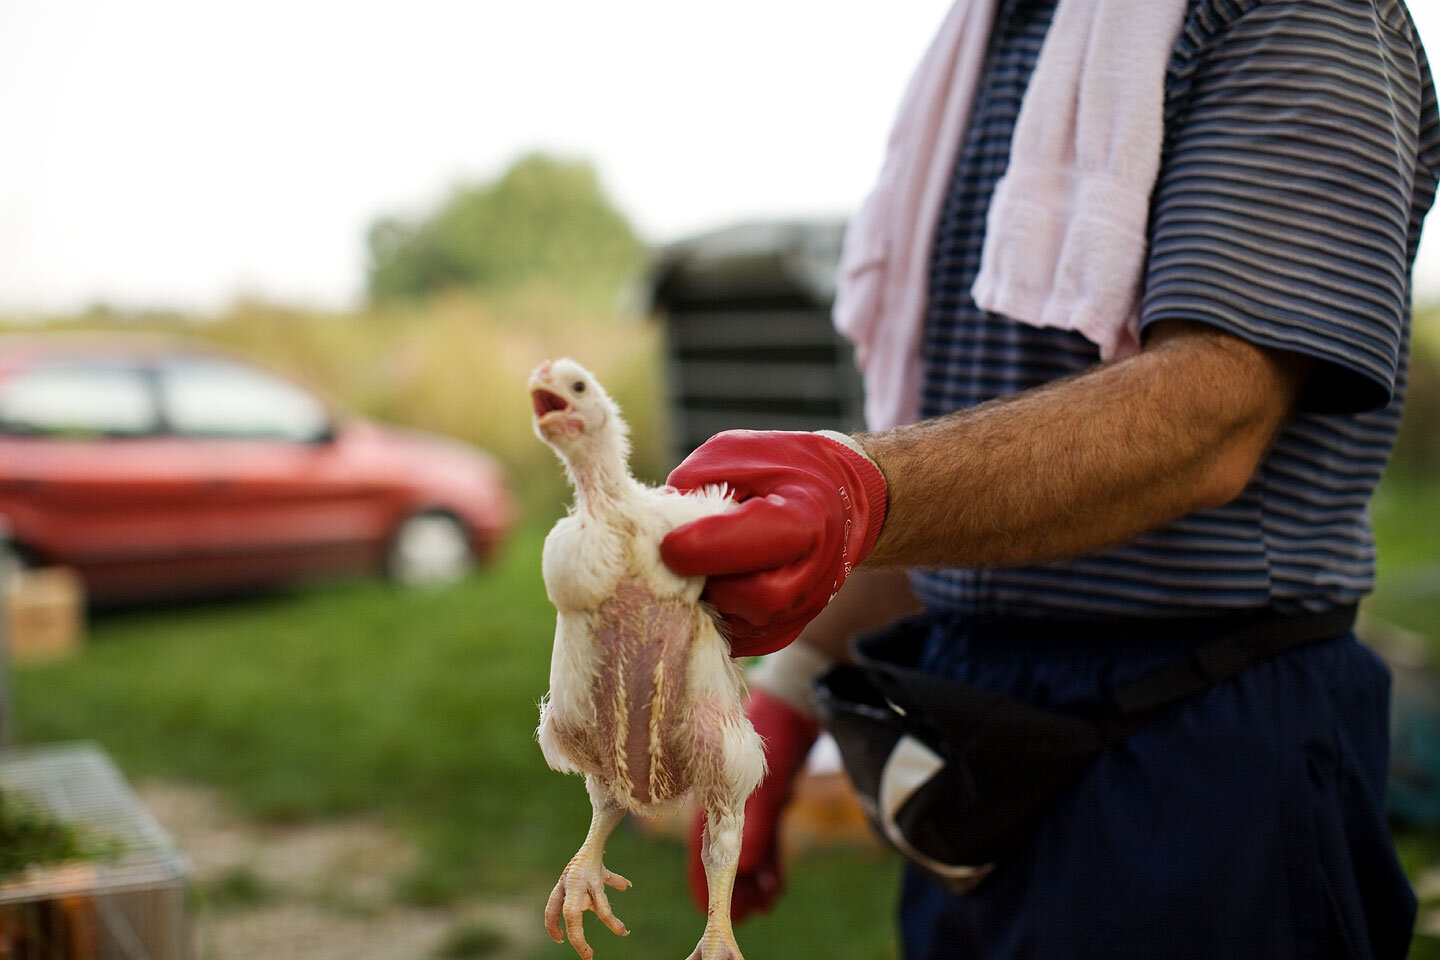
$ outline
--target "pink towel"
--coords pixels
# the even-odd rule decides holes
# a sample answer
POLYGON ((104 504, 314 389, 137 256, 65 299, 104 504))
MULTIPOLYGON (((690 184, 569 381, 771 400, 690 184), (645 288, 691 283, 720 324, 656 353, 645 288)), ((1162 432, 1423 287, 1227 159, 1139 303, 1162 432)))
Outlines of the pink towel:
MULTIPOLYGON (((978 305, 1028 324, 1076 330, 1098 345, 1103 359, 1121 358, 1138 350, 1138 308, 1145 253, 1149 197, 1158 171, 1163 128, 1164 72, 1187 5, 1186 0, 1060 0, 1015 123, 1010 163, 993 194, 979 273, 971 291, 978 305)), ((928 273, 933 235, 968 119, 992 24, 995 0, 956 0, 902 97, 879 180, 846 230, 833 318, 837 329, 854 342, 866 385, 866 418, 872 430, 917 420, 921 377, 920 343, 928 293, 928 273)))

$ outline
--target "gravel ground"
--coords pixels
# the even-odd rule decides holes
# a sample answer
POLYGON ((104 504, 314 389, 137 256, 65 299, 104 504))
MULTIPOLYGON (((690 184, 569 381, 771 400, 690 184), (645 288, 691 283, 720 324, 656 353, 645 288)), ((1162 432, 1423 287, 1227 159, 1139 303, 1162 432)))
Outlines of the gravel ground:
POLYGON ((431 957, 453 932, 462 929, 492 931, 495 946, 482 954, 495 960, 522 956, 544 937, 537 904, 469 901, 442 909, 411 908, 393 903, 394 883, 411 869, 417 854, 381 821, 359 818, 297 826, 260 825, 233 814, 212 790, 185 785, 148 782, 137 790, 146 806, 167 829, 191 861, 200 904, 193 918, 197 960, 302 960, 409 960, 431 957))

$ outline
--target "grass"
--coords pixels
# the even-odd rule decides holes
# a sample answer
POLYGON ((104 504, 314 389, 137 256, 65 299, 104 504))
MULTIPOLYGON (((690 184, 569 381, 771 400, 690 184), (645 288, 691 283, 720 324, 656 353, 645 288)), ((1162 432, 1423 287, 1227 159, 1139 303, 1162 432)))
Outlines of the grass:
POLYGON ((453 589, 426 593, 394 591, 382 583, 358 583, 256 600, 104 618, 95 623, 84 658, 16 672, 16 706, 22 733, 29 742, 95 737, 135 776, 171 777, 217 784, 256 817, 285 821, 376 809, 420 832, 436 851, 436 868, 455 866, 497 891, 534 879, 527 851, 569 856, 549 827, 578 805, 549 787, 552 779, 532 741, 536 701, 543 692, 552 622, 539 581, 539 535, 527 530, 493 569, 453 589))
POLYGON ((230 869, 213 880, 197 893, 207 905, 225 908, 247 908, 263 905, 274 900, 279 893, 249 865, 241 865, 230 869))
MULTIPOLYGON (((98 739, 132 779, 158 777, 211 784, 256 819, 301 821, 366 811, 403 830, 423 851, 418 868, 394 892, 399 899, 430 906, 478 895, 533 904, 537 925, 548 889, 583 837, 590 814, 582 783, 548 771, 533 740, 537 701, 545 690, 554 617, 540 581, 540 538, 559 513, 563 484, 551 454, 530 436, 523 377, 541 358, 570 354, 590 366, 621 401, 634 430, 637 472, 652 480, 663 474, 656 330, 648 324, 581 311, 531 290, 501 304, 458 295, 417 306, 334 316, 301 314, 261 304, 242 304, 199 331, 326 389, 345 406, 409 425, 450 433, 495 450, 516 478, 528 519, 494 566, 451 589, 400 593, 380 583, 351 583, 230 603, 176 607, 96 619, 83 655, 67 662, 17 668, 12 679, 21 736, 27 742, 98 739)), ((745 923, 738 936, 749 960, 809 955, 848 960, 886 960, 895 956, 893 916, 898 860, 867 849, 808 855, 795 865, 781 910, 745 923)), ((1380 549, 1380 582, 1370 610, 1440 641, 1440 483, 1396 477, 1384 484, 1373 509, 1380 549)), ((611 900, 633 935, 620 945, 592 919, 589 927, 601 956, 672 958, 689 954, 702 925, 683 885, 683 851, 672 841, 621 828, 609 845, 608 864, 637 884, 611 900)), ((1396 835, 1411 876, 1440 863, 1440 830, 1396 835)), ((216 908, 276 895, 241 872, 210 891, 216 908)), ((450 956, 480 956, 503 948, 490 931, 458 929, 443 947, 450 956)), ((88 317, 71 324, 197 330, 169 319, 88 317)), ((1440 940, 1418 937, 1411 957, 1440 960, 1440 940)), ((547 943, 533 953, 536 960, 572 955, 547 943)))
MULTIPOLYGON (((1372 502, 1371 513, 1378 543, 1379 579, 1410 583, 1440 569, 1440 484, 1433 478, 1390 474, 1386 477, 1372 502)), ((1427 580, 1428 586, 1440 589, 1440 577, 1427 580)))
POLYGON ((505 946, 506 942, 503 934, 487 926, 474 924, 464 924, 451 930, 443 941, 431 955, 439 960, 463 960, 491 956, 505 946))
MULTIPOLYGON (((1369 612, 1415 632, 1427 640, 1432 661, 1440 665, 1440 484, 1436 480, 1391 474, 1385 480, 1371 505, 1378 546, 1377 590, 1365 603, 1369 612)), ((1414 881, 1426 870, 1440 868, 1440 829, 1397 828, 1393 835, 1406 871, 1414 881)), ((1409 960, 1440 960, 1440 938, 1417 935, 1412 944, 1409 960)), ((1422 904, 1422 909, 1435 909, 1437 903, 1422 904)))
POLYGON ((0 790, 0 880, 33 866, 59 863, 68 860, 107 856, 121 851, 111 843, 88 835, 72 825, 57 819, 25 799, 0 790))
MULTIPOLYGON (((581 780, 549 772, 533 739, 537 701, 545 690, 554 617, 538 573, 541 538, 559 509, 523 529, 493 567, 450 589, 401 593, 381 583, 352 583, 244 601, 105 616, 94 620, 84 655, 66 662, 17 668, 13 679, 18 725, 25 742, 97 739, 131 778, 167 778, 218 785, 243 811, 265 820, 308 820, 364 811, 399 826, 422 848, 421 864, 396 896, 427 905, 475 895, 533 902, 537 924, 549 888, 584 836, 590 811, 581 780)), ((891 957, 895 862, 869 850, 814 856, 796 869, 785 911, 747 924, 740 935, 751 960, 792 955, 794 943, 831 957, 876 960, 891 957), (847 922, 834 924, 838 904, 847 922)), ((683 852, 675 842, 623 828, 610 843, 608 861, 637 884, 612 902, 633 932, 623 952, 633 958, 686 956, 703 925, 684 890, 683 852)), ((596 942, 611 936, 595 925, 596 942)))
MULTIPOLYGON (((363 811, 400 826, 423 849, 421 864, 395 895, 425 905, 477 895, 533 903, 537 922, 548 889, 584 834, 589 812, 581 781, 548 771, 533 740, 537 701, 545 689, 553 618, 539 575, 540 540, 560 508, 537 509, 494 566, 449 589, 403 593, 377 582, 351 583, 248 600, 100 617, 82 656, 66 662, 17 668, 13 681, 21 736, 29 743, 96 738, 132 778, 160 777, 213 784, 257 819, 310 820, 363 811)), ((745 924, 738 933, 750 960, 793 956, 796 949, 845 960, 892 958, 896 860, 869 850, 811 854, 795 866, 783 909, 745 924)), ((623 954, 637 959, 685 956, 702 925, 683 885, 683 852, 675 842, 622 828, 609 845, 608 862, 637 885, 612 899, 632 931, 623 954)), ((1406 572, 1426 569, 1436 554, 1424 526, 1440 513, 1440 486, 1388 485, 1376 514, 1386 573, 1371 606, 1384 617, 1433 635, 1440 618, 1440 594, 1406 572)), ((1396 836, 1411 874, 1440 863, 1440 831, 1409 831, 1396 836)), ((1440 941, 1417 937, 1413 958, 1440 958, 1440 941)), ((218 890, 215 905, 224 906, 252 891, 218 890)), ((592 919, 594 943, 617 948, 592 919)), ((533 954, 536 959, 565 955, 547 943, 533 954)))
MULTIPOLYGON (((170 332, 215 341, 325 390, 341 407, 474 442, 496 453, 509 470, 526 519, 495 566, 450 589, 423 593, 397 592, 380 583, 350 583, 238 602, 177 607, 96 618, 84 654, 69 662, 18 668, 12 680, 20 735, 27 743, 97 739, 131 778, 168 778, 214 785, 249 816, 274 821, 313 820, 364 811, 400 828, 421 848, 420 864, 397 887, 396 898, 425 907, 477 896, 533 902, 537 924, 549 888, 584 836, 590 811, 581 780, 549 772, 533 739, 539 697, 545 692, 554 616, 540 581, 539 547, 567 492, 552 453, 532 437, 524 379, 544 358, 572 355, 592 369, 621 404, 631 425, 636 475, 654 482, 667 468, 657 325, 584 306, 535 288, 498 300, 457 293, 424 303, 329 315, 245 302, 198 325, 184 317, 96 314, 58 320, 53 326, 170 332)), ((792 955, 796 943, 844 960, 891 958, 895 861, 864 852, 827 854, 797 868, 784 912, 749 922, 740 934, 750 960, 792 955), (834 925, 838 905, 848 920, 834 925)), ((614 902, 633 932, 623 955, 637 958, 686 956, 703 924, 683 888, 683 853, 677 844, 623 828, 610 843, 610 863, 637 884, 614 902)), ((254 893, 241 877, 214 892, 216 908, 234 905, 254 893)), ((536 956, 554 957, 570 950, 546 945, 536 956)))
MULTIPOLYGON (((553 618, 539 575, 540 538, 560 509, 554 504, 519 533, 496 565, 449 589, 403 593, 376 582, 351 583, 248 600, 100 617, 82 656, 67 662, 19 667, 13 679, 22 737, 30 742, 96 738, 132 778, 160 777, 215 784, 252 817, 273 820, 308 820, 364 811, 400 826, 423 848, 422 863, 396 894, 415 903, 440 904, 471 895, 534 903, 536 922, 550 885, 583 836, 589 813, 581 782, 547 770, 532 737, 538 699, 545 689, 553 618)), ((898 861, 872 850, 812 853, 795 865, 781 910, 746 923, 738 933, 749 960, 794 956, 797 950, 844 960, 886 960, 895 956, 893 922, 898 861)), ((637 884, 611 901, 633 932, 622 953, 637 960, 687 955, 702 924, 685 891, 683 852, 675 842, 622 827, 610 844, 607 861, 637 884)), ((1414 486, 1386 492, 1392 517, 1376 516, 1383 537, 1405 538, 1440 498, 1440 488, 1414 486)), ((1373 603, 1384 616, 1421 630, 1440 622, 1440 594, 1389 590, 1383 585, 1373 603)), ((1440 830, 1396 836, 1411 874, 1440 863, 1440 830)), ((256 892, 241 876, 211 893, 217 909, 245 902, 256 892)), ((1432 558, 1418 533, 1411 554, 1395 549, 1416 570, 1432 558)), ((592 920, 589 928, 602 955, 615 954, 618 944, 592 920)), ((1440 940, 1417 938, 1412 958, 1440 958, 1440 940)), ((450 949, 483 953, 489 946, 460 932, 450 949)), ((568 949, 542 944, 534 959, 562 957, 568 949)))

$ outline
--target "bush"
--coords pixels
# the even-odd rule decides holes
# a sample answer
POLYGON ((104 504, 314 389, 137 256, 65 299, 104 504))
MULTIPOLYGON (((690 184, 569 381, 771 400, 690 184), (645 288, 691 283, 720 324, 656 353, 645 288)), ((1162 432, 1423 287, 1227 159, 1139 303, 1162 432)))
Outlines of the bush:
POLYGON ((642 248, 629 223, 606 197, 590 164, 535 154, 517 161, 496 183, 456 188, 438 210, 418 222, 389 217, 378 220, 369 231, 369 290, 373 302, 418 298, 457 288, 500 294, 536 282, 585 298, 613 299, 624 282, 639 268, 642 248))
POLYGON ((1440 328, 1440 307, 1431 310, 1417 312, 1404 417, 1391 463, 1391 471, 1407 477, 1440 477, 1440 337, 1431 333, 1440 328))

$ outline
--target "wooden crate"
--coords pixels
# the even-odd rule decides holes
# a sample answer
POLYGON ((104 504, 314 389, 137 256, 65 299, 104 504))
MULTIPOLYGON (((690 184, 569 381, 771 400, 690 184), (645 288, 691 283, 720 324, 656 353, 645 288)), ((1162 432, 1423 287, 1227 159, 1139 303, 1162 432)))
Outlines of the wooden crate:
POLYGON ((60 566, 42 569, 18 571, 9 577, 5 589, 4 605, 10 658, 16 663, 48 661, 69 656, 80 648, 84 635, 84 592, 80 577, 72 570, 60 566))

